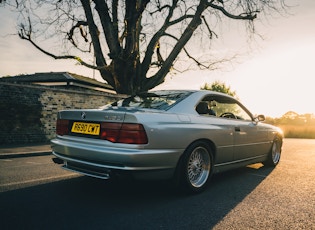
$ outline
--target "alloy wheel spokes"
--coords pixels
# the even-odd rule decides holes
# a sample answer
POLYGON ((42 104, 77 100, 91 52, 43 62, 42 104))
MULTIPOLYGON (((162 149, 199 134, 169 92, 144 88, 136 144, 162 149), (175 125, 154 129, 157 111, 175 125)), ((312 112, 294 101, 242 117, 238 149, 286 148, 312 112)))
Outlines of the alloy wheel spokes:
POLYGON ((279 146, 276 141, 273 145, 272 154, 272 159, 274 163, 277 163, 279 161, 280 157, 280 151, 279 146))
POLYGON ((195 149, 193 153, 191 155, 189 159, 188 166, 187 171, 188 169, 188 178, 191 183, 194 187, 199 187, 201 186, 206 182, 209 175, 210 169, 210 158, 208 153, 206 149, 202 147, 198 147, 200 148, 195 149))

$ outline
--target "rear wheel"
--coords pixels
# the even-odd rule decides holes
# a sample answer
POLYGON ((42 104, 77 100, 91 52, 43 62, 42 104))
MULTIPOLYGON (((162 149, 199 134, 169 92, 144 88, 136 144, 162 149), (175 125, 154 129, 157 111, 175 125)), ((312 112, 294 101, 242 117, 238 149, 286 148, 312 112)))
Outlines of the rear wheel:
POLYGON ((263 163, 268 166, 272 166, 274 167, 279 163, 281 155, 282 141, 278 138, 274 140, 270 151, 268 157, 268 159, 263 163))
POLYGON ((181 163, 180 168, 180 175, 181 184, 184 189, 189 192, 199 192, 205 189, 208 181, 212 174, 213 158, 211 151, 208 145, 203 142, 195 142, 185 150, 181 163))

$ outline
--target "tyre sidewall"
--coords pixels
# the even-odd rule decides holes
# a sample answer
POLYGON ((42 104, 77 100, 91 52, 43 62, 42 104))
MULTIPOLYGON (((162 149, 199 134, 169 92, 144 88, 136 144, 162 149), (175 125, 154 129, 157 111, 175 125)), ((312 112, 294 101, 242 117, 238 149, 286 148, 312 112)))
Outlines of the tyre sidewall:
POLYGON ((265 165, 272 167, 274 167, 278 165, 280 161, 281 157, 281 153, 282 143, 281 139, 277 138, 275 140, 274 138, 273 144, 272 142, 271 148, 268 155, 268 159, 265 161, 265 165), (274 162, 273 157, 273 150, 275 144, 277 149, 278 147, 279 149, 279 153, 280 155, 277 161, 278 162, 274 162))
POLYGON ((199 141, 190 145, 185 151, 182 157, 180 167, 180 180, 181 186, 186 192, 191 193, 198 193, 202 191, 206 188, 209 181, 212 175, 213 169, 213 157, 211 149, 207 144, 201 141, 199 141), (202 147, 206 149, 209 155, 210 161, 210 171, 207 179, 205 183, 200 187, 196 187, 191 184, 190 179, 189 181, 187 166, 188 168, 189 159, 194 150, 199 147, 202 147))

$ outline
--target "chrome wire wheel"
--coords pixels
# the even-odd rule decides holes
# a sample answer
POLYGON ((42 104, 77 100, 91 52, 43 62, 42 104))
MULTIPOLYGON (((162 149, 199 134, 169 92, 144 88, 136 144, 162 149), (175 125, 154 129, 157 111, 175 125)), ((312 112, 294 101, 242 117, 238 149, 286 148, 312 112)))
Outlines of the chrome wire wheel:
POLYGON ((276 138, 273 142, 269 153, 268 156, 268 157, 265 162, 263 162, 265 165, 273 167, 277 166, 280 161, 281 155, 282 143, 282 139, 280 139, 276 138))
POLYGON ((192 187, 197 188, 199 188, 205 185, 209 177, 210 172, 211 168, 211 159, 208 151, 205 147, 201 146, 198 146, 193 150, 189 156, 187 164, 187 177, 188 181, 192 187))
POLYGON ((274 141, 272 148, 271 157, 273 164, 275 165, 279 163, 281 154, 281 148, 279 142, 280 141, 274 141))

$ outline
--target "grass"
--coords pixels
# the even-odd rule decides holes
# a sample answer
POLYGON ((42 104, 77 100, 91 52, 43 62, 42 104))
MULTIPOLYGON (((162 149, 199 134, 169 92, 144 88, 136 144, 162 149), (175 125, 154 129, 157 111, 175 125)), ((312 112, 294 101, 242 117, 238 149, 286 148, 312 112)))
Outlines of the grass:
POLYGON ((278 125, 278 127, 282 129, 284 133, 284 137, 289 138, 300 138, 315 139, 315 126, 313 125, 278 125))

